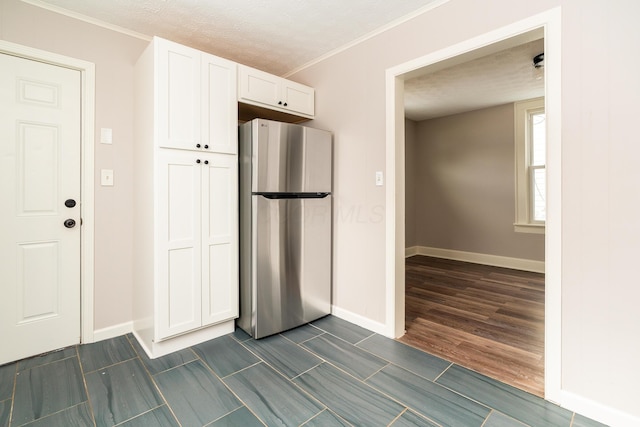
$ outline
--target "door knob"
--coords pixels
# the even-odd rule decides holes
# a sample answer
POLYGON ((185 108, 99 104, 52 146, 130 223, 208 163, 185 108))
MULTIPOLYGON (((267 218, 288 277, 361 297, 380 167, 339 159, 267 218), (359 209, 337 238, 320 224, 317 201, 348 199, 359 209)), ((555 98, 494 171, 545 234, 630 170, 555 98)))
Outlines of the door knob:
POLYGON ((64 222, 64 226, 67 228, 72 228, 76 225, 76 221, 73 219, 66 219, 64 222))
POLYGON ((77 202, 73 199, 67 199, 64 203, 66 207, 71 208, 75 207, 76 203, 77 202))

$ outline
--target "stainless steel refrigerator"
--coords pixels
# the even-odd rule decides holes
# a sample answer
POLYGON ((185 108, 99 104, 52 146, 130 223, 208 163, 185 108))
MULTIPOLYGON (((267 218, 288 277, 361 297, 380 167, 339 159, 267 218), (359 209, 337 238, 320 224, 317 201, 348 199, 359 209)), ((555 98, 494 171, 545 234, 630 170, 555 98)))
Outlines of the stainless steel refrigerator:
POLYGON ((254 338, 261 338, 305 324, 330 313, 332 265, 332 136, 330 132, 302 126, 260 119, 255 119, 240 126, 239 150, 240 158, 240 315, 237 325, 254 338))

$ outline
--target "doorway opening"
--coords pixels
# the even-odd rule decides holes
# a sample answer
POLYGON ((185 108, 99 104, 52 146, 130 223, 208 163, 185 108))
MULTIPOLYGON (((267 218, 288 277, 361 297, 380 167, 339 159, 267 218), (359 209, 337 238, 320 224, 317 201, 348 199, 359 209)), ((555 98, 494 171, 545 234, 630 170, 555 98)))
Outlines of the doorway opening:
POLYGON ((547 120, 547 215, 544 248, 545 293, 544 302, 544 397, 549 400, 557 400, 561 390, 560 377, 560 357, 561 317, 560 313, 561 245, 560 220, 561 216, 560 169, 560 27, 559 10, 555 9, 544 13, 397 66, 387 70, 387 176, 394 181, 387 184, 387 326, 389 336, 401 337, 405 331, 405 169, 404 81, 428 72, 433 72, 489 55, 524 43, 543 34, 545 59, 545 101, 547 120))
MULTIPOLYGON (((528 150, 515 150, 514 137, 525 129, 516 128, 515 106, 524 100, 537 99, 543 104, 544 80, 532 60, 545 49, 542 30, 529 33, 534 40, 467 62, 405 81, 405 239, 407 250, 405 270, 405 334, 400 340, 430 353, 540 396, 544 394, 544 229, 541 221, 528 227, 514 226, 517 195, 515 158, 528 150)), ((537 200, 541 216, 544 212, 544 188, 539 188, 537 200)), ((544 138, 537 138, 538 157, 544 157, 544 138)))

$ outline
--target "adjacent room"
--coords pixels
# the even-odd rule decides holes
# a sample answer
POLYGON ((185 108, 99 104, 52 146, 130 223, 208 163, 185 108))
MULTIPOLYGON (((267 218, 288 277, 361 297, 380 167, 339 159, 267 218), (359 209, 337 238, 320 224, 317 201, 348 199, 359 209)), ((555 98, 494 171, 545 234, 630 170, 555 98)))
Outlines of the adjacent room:
POLYGON ((440 66, 436 71, 422 70, 423 75, 405 81, 405 136, 406 240, 407 254, 406 277, 406 333, 400 340, 540 396, 544 394, 544 180, 532 171, 544 172, 544 40, 538 31, 521 37, 527 42, 514 41, 515 46, 468 61, 458 57, 454 66, 440 66))

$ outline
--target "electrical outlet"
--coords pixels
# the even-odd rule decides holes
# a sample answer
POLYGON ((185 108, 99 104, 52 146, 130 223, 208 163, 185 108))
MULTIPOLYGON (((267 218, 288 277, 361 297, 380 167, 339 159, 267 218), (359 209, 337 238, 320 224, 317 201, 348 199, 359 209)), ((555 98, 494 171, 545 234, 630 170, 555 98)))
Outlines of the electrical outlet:
POLYGON ((107 169, 102 169, 101 172, 101 185, 104 186, 113 186, 114 177, 113 170, 107 169))

